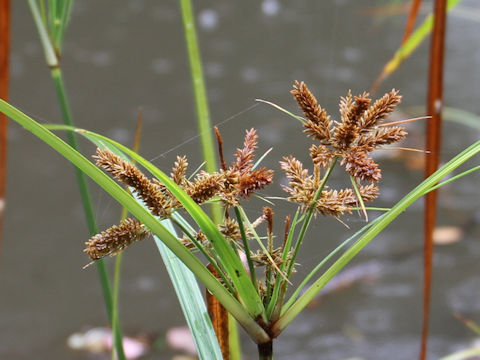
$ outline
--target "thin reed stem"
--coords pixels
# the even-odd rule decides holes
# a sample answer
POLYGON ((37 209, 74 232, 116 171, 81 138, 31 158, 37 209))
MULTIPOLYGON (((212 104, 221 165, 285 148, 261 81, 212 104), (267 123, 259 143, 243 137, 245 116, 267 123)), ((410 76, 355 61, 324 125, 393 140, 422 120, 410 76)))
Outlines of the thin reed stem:
MULTIPOLYGON (((194 20, 192 4, 190 0, 180 0, 181 12, 185 35, 185 39, 187 48, 196 107, 197 119, 197 125, 200 137, 203 157, 206 162, 205 167, 207 172, 212 173, 217 170, 217 163, 215 155, 215 149, 206 90, 199 47, 197 37, 195 24, 194 20)), ((220 224, 222 218, 221 207, 215 203, 211 203, 212 216, 215 223, 220 224)))
MULTIPOLYGON (((425 173, 425 177, 431 176, 439 167, 442 136, 443 81, 446 25, 447 0, 435 0, 434 7, 434 22, 430 48, 428 87, 428 91, 427 114, 433 117, 427 121, 426 142, 426 150, 431 153, 426 154, 425 173)), ((420 352, 419 356, 420 360, 425 360, 427 355, 427 344, 429 329, 430 306, 433 259, 433 231, 435 226, 436 214, 437 191, 429 192, 425 197, 424 224, 424 276, 422 330, 420 352)))
MULTIPOLYGON (((117 354, 120 360, 126 359, 123 349, 122 336, 121 331, 118 325, 118 321, 113 322, 117 315, 107 270, 104 260, 100 259, 96 263, 108 316, 112 327, 117 354), (114 323, 117 326, 113 327, 114 323)), ((75 172, 89 232, 91 237, 99 232, 96 222, 91 199, 85 175, 82 171, 75 167, 75 172)), ((72 117, 60 68, 56 67, 51 69, 51 74, 55 87, 64 123, 69 126, 74 126, 72 117)), ((68 141, 73 149, 78 150, 78 144, 73 131, 67 131, 67 135, 68 141)))
MULTIPOLYGON (((118 308, 118 303, 120 283, 121 273, 121 267, 123 256, 123 251, 116 255, 114 271, 113 288, 112 307, 115 311, 112 311, 111 322, 112 329, 120 329, 119 323, 118 308)), ((121 346, 123 350, 122 337, 114 336, 113 339, 114 343, 112 348, 117 349, 121 346)), ((116 360, 117 356, 117 350, 112 350, 111 357, 112 360, 116 360)), ((126 216, 122 216, 123 220, 126 216)))

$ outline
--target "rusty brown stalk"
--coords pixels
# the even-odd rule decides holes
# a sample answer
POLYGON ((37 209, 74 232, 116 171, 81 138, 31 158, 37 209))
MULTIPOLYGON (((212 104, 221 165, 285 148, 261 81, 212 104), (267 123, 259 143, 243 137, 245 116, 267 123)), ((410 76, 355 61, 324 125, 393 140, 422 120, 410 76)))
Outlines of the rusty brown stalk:
MULTIPOLYGON (((0 98, 7 101, 8 97, 9 65, 10 37, 10 0, 0 0, 0 98)), ((7 119, 6 115, 2 113, 0 116, 0 255, 1 253, 1 245, 4 214, 4 211, 6 203, 6 180, 7 144, 7 119)))
MULTIPOLYGON (((441 137, 441 125, 443 102, 443 82, 444 60, 444 50, 446 27, 447 0, 436 0, 434 7, 434 25, 430 49, 428 92, 427 114, 433 117, 427 121, 426 142, 426 150, 430 152, 426 154, 425 177, 429 176, 437 170, 440 159, 441 137)), ((424 227, 424 286, 422 330, 421 345, 419 359, 426 360, 429 323, 431 290, 432 276, 433 244, 433 232, 435 224, 437 191, 434 191, 427 194, 425 198, 424 227)))

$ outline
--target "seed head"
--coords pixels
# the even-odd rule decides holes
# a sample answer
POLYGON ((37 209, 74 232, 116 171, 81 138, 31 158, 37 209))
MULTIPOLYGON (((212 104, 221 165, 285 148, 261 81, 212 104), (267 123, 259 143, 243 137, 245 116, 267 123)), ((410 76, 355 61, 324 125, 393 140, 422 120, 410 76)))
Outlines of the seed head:
POLYGON ((100 233, 92 237, 85 243, 86 247, 84 250, 92 260, 97 260, 106 256, 114 256, 128 246, 134 242, 142 240, 150 234, 150 231, 143 226, 138 220, 131 218, 127 218, 120 223, 120 225, 115 225, 100 233))

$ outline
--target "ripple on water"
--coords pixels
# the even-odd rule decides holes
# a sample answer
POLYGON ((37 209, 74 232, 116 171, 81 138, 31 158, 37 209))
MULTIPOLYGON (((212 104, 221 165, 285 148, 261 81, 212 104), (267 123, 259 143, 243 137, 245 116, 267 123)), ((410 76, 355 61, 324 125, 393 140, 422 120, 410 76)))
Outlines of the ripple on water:
POLYGON ((378 283, 373 286, 369 287, 369 294, 378 297, 384 297, 388 298, 397 297, 408 297, 413 294, 415 289, 413 285, 409 283, 399 283, 393 284, 389 283, 384 285, 378 283))
POLYGON ((462 282, 458 285, 449 290, 447 296, 448 302, 453 310, 458 312, 469 313, 476 313, 480 312, 480 303, 478 300, 480 297, 480 278, 476 277, 472 277, 462 282))
POLYGON ((353 322, 355 326, 359 328, 362 332, 366 332, 377 333, 387 331, 391 328, 393 322, 392 319, 392 314, 390 310, 378 309, 360 309, 355 313, 353 315, 353 322))

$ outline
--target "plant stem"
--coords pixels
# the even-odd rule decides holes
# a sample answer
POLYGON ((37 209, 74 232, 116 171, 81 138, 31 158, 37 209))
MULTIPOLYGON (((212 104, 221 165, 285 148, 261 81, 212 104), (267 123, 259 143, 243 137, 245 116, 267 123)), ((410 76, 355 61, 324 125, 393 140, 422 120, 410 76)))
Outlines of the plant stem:
POLYGON ((259 360, 269 360, 273 359, 273 340, 270 340, 269 342, 258 344, 258 348, 259 360))
MULTIPOLYGON (((118 320, 113 321, 117 316, 117 310, 114 303, 107 271, 103 258, 96 263, 108 316, 112 327, 118 356, 121 360, 125 359, 123 348, 121 331, 118 325, 118 320)), ((96 222, 91 199, 85 175, 82 171, 75 167, 75 172, 82 202, 89 231, 91 237, 99 232, 96 222)), ((51 74, 55 87, 64 123, 69 126, 73 126, 73 121, 64 86, 61 69, 57 67, 51 68, 51 74)), ((78 143, 72 131, 67 131, 68 142, 73 149, 78 150, 78 143)))
MULTIPOLYGON (((428 177, 438 169, 440 161, 440 155, 442 140, 442 120, 443 86, 446 30, 446 26, 447 0, 435 0, 434 5, 434 24, 431 38, 429 62, 427 114, 432 116, 427 121, 425 149, 429 152, 425 154, 425 177, 428 177)), ((431 301, 431 291, 433 275, 433 254, 434 250, 433 235, 436 222, 437 202, 437 191, 429 192, 425 197, 424 216, 424 254, 422 330, 420 351, 419 358, 425 360, 427 356, 427 343, 428 339, 431 301)))
MULTIPOLYGON (((194 19, 192 5, 190 0, 180 0, 181 10, 190 67, 193 88, 194 90, 197 118, 197 125, 201 142, 203 157, 206 162, 205 168, 207 172, 212 173, 217 170, 217 163, 215 155, 215 149, 213 137, 206 91, 204 78, 194 19)), ((221 212, 221 208, 218 204, 212 203, 211 206, 212 216, 215 223, 221 223, 222 216, 221 212)))
POLYGON ((242 217, 240 211, 237 206, 234 209, 239 227, 241 235, 245 253, 247 260, 250 273, 250 276, 253 284, 257 290, 258 291, 256 276, 255 270, 253 262, 251 258, 250 250, 243 222, 242 217))
POLYGON ((179 227, 182 232, 186 235, 195 246, 205 257, 211 265, 214 268, 218 275, 223 281, 225 285, 233 295, 235 291, 227 277, 222 269, 218 265, 218 261, 210 255, 203 245, 199 241, 195 239, 195 236, 191 232, 185 225, 180 222, 178 218, 172 217, 170 220, 179 227))
POLYGON ((322 192, 331 173, 337 162, 338 158, 339 157, 335 157, 330 167, 324 177, 319 187, 316 192, 313 200, 311 205, 307 212, 295 246, 293 255, 291 260, 289 266, 287 273, 287 277, 289 277, 293 269, 297 255, 308 228, 313 215, 315 211, 318 200, 321 196, 322 192))
MULTIPOLYGON (((197 125, 202 146, 203 157, 206 162, 206 171, 211 173, 217 171, 217 163, 215 155, 215 150, 211 126, 205 83, 202 69, 202 65, 198 43, 191 0, 180 0, 181 11, 189 60, 191 75, 195 98, 197 117, 197 125)), ((210 208, 213 221, 218 224, 222 223, 222 210, 219 204, 212 203, 210 208)), ((232 359, 241 359, 240 347, 238 346, 234 349, 230 349, 230 355, 232 359)), ((230 339, 228 343, 239 343, 238 335, 237 331, 229 331, 230 339)))
MULTIPOLYGON (((11 21, 10 0, 0 1, 0 98, 7 101, 8 97, 9 69, 10 45, 10 25, 11 21)), ((6 192, 7 158, 7 143, 8 139, 7 134, 7 118, 3 113, 0 117, 0 255, 1 251, 2 235, 6 192)))
MULTIPOLYGON (((112 307, 114 310, 112 313, 111 319, 111 323, 112 329, 117 329, 117 333, 119 328, 118 319, 119 319, 118 314, 118 300, 120 283, 121 265, 123 257, 123 253, 121 251, 116 257, 115 261, 115 265, 113 285, 112 307)), ((114 336, 113 340, 114 342, 114 348, 117 349, 121 346, 123 350, 122 338, 120 337, 114 336)), ((112 360, 116 360, 116 351, 112 351, 111 358, 112 360)), ((123 220, 126 216, 122 216, 123 220)))
MULTIPOLYGON (((285 295, 286 287, 286 282, 278 276, 275 281, 272 297, 267 307, 267 317, 271 322, 275 322, 278 318, 280 316, 280 312, 285 295)), ((280 266, 280 270, 283 272, 287 264, 288 255, 290 251, 292 241, 296 226, 298 223, 298 217, 300 213, 298 207, 290 227, 288 233, 283 249, 282 258, 282 263, 280 266)))
MULTIPOLYGON (((79 169, 75 167, 75 173, 79 188, 81 199, 86 215, 89 232, 91 236, 95 235, 98 231, 96 224, 91 198, 85 176, 79 169)), ((53 68, 51 71, 51 75, 55 86, 62 116, 63 122, 69 126, 73 126, 73 122, 71 113, 67 98, 62 75, 60 68, 53 68)), ((77 139, 72 131, 66 131, 68 142, 73 148, 77 150, 79 149, 77 139)))

